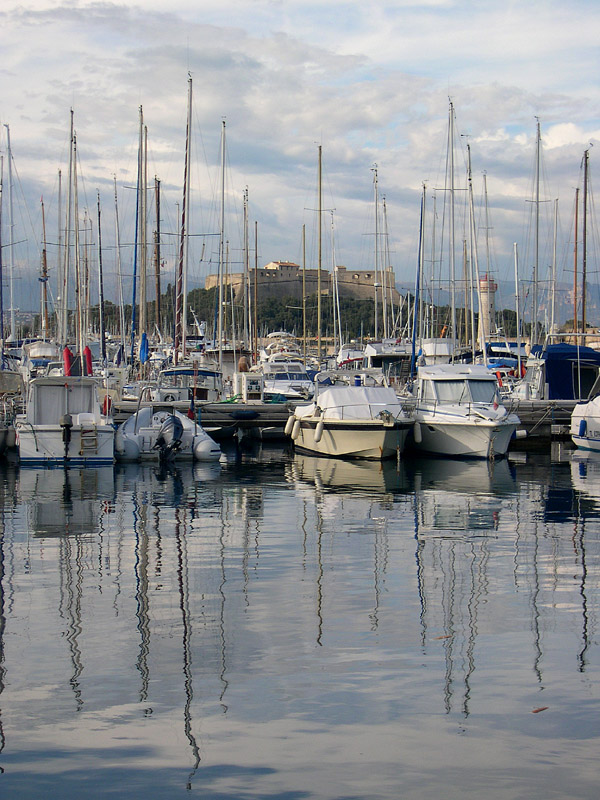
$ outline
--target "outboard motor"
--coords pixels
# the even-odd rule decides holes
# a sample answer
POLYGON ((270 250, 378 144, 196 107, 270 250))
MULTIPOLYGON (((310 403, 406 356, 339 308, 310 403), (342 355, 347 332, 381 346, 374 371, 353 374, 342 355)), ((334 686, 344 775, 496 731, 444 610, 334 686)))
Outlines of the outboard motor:
POLYGON ((66 460, 68 457, 69 446, 71 439, 71 433, 73 426, 72 416, 66 412, 59 420, 59 424, 62 429, 62 437, 64 445, 64 459, 66 460))
POLYGON ((162 424, 153 449, 159 450, 159 460, 166 461, 173 458, 182 445, 182 439, 184 430, 182 422, 174 415, 169 415, 162 424))

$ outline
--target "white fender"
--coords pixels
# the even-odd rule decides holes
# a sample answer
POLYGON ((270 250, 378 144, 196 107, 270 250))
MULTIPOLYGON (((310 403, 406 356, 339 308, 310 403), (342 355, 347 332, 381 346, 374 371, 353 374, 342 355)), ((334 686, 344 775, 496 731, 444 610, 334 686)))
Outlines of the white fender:
POLYGON ((300 421, 299 419, 295 419, 292 429, 291 433, 291 437, 294 441, 298 438, 300 431, 300 421))
POLYGON ((293 414, 289 416, 284 429, 284 432, 286 436, 290 436, 291 435, 294 424, 295 418, 294 414, 293 414))
POLYGON ((419 422, 415 422, 413 431, 413 435, 415 443, 420 444, 422 441, 422 435, 421 426, 419 422))
POLYGON ((324 421, 322 417, 317 424, 314 435, 314 442, 319 443, 321 439, 323 433, 324 425, 324 421))

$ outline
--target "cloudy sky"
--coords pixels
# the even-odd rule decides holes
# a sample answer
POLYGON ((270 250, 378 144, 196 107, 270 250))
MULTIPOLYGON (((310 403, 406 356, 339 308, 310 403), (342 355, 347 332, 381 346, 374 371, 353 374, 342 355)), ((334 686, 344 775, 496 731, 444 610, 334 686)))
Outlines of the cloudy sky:
MULTIPOLYGON (((247 186, 252 233, 258 229, 258 261, 302 260, 302 226, 306 226, 308 260, 316 263, 317 149, 322 146, 324 267, 334 260, 353 269, 372 269, 374 246, 374 168, 377 164, 379 197, 385 198, 388 257, 402 286, 414 283, 422 186, 427 185, 426 236, 429 243, 434 229, 438 248, 447 250, 448 232, 445 185, 449 99, 455 108, 458 249, 464 234, 466 144, 470 144, 480 269, 491 268, 502 281, 513 275, 513 241, 518 243, 523 281, 531 277, 531 228, 536 126, 539 118, 543 147, 541 191, 541 271, 545 274, 552 257, 551 224, 555 198, 559 198, 558 266, 563 280, 572 281, 574 187, 581 185, 582 153, 600 138, 600 5, 592 1, 434 0, 359 3, 340 0, 187 0, 128 2, 26 0, 16 5, 9 0, 0 9, 0 121, 10 129, 14 168, 13 185, 16 302, 23 308, 36 306, 42 195, 46 214, 49 266, 55 276, 59 168, 66 181, 70 112, 73 108, 80 164, 79 206, 96 220, 96 191, 100 191, 106 272, 115 276, 113 179, 117 182, 125 291, 130 283, 140 105, 148 131, 148 173, 161 179, 161 223, 168 281, 182 190, 188 73, 193 79, 192 211, 190 232, 195 234, 189 286, 202 285, 204 275, 215 270, 220 184, 219 150, 223 119, 226 124, 226 232, 233 271, 240 269, 243 193, 247 186), (487 186, 488 218, 484 217, 484 172, 487 186)), ((447 270, 448 256, 436 252, 430 274, 447 270)), ((3 205, 3 243, 7 242, 7 203, 3 205)), ((6 154, 6 129, 2 128, 2 150, 6 154)), ((591 175, 597 153, 590 148, 591 175)))

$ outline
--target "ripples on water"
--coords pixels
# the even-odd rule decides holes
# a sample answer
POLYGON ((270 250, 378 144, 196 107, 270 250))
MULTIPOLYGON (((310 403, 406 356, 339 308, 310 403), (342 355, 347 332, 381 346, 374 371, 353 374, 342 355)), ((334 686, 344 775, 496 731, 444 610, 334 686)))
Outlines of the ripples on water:
POLYGON ((299 800, 303 798, 597 798, 599 715, 598 654, 600 462, 569 451, 553 451, 553 457, 516 455, 497 463, 426 460, 384 465, 310 458, 275 448, 229 453, 227 464, 170 468, 138 466, 66 471, 1 467, 0 582, 0 792, 6 798, 183 797, 299 800))

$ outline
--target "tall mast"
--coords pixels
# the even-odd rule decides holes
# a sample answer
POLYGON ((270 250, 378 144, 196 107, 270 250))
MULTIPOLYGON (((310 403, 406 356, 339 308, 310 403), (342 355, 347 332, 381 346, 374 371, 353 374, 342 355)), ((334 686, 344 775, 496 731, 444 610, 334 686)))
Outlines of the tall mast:
POLYGON ((554 221, 553 244, 552 274, 551 293, 551 307, 550 330, 551 335, 555 333, 556 305, 556 289, 557 267, 557 245, 558 223, 558 199, 555 199, 554 210, 554 221))
POLYGON ((78 356, 81 358, 83 354, 82 305, 81 299, 82 283, 81 267, 80 238, 78 211, 77 161, 77 149, 76 136, 74 133, 73 140, 73 207, 75 266, 76 279, 75 283, 76 297, 76 347, 78 356))
POLYGON ((67 196, 67 203, 65 223, 64 258, 64 266, 62 272, 62 283, 60 291, 61 299, 60 308, 59 344, 66 347, 68 336, 68 293, 70 277, 71 247, 72 221, 73 168, 74 154, 74 113, 72 108, 70 114, 70 143, 68 177, 67 196))
POLYGON ((224 288, 223 284, 224 280, 225 240, 225 130, 226 122, 222 119, 221 154, 221 194, 220 217, 219 262, 219 281, 218 296, 219 300, 218 313, 218 339, 219 367, 222 368, 223 360, 223 314, 224 288))
POLYGON ((156 224, 154 240, 154 256, 155 278, 155 292, 156 296, 155 305, 155 324, 159 331, 161 323, 161 293, 160 270, 161 255, 160 230, 160 182, 155 175, 155 202, 156 224))
POLYGON ((575 191, 574 227, 574 248, 573 252, 574 260, 574 275, 573 298, 573 332, 578 334, 578 311, 577 307, 578 303, 578 224, 579 198, 579 187, 577 187, 575 191))
POLYGON ((243 199, 244 203, 243 227, 244 245, 244 270, 243 291, 244 333, 242 338, 248 346, 250 340, 249 327, 250 324, 249 319, 249 241, 248 218, 248 186, 244 191, 244 195, 243 199))
POLYGON ((124 302, 122 276, 120 245, 120 231, 118 211, 118 201, 116 175, 114 177, 114 196, 115 218, 116 261, 119 298, 120 330, 120 340, 123 353, 125 355, 125 346, 126 328, 124 308, 124 302))
POLYGON ((99 291, 99 322, 100 350, 101 360, 104 368, 107 362, 106 355, 105 321, 104 314, 104 293, 103 270, 102 254, 101 233, 101 218, 100 195, 98 190, 97 195, 97 210, 98 232, 98 269, 99 291))
POLYGON ((142 108, 140 106, 140 178, 139 183, 140 201, 139 206, 140 220, 139 224, 140 236, 139 246, 140 250, 140 281, 139 304, 139 325, 140 337, 148 332, 147 315, 147 128, 144 124, 142 108))
POLYGON ((174 357, 174 363, 177 364, 179 353, 179 348, 182 347, 182 352, 185 353, 185 324, 187 320, 187 312, 184 294, 187 283, 187 277, 183 275, 186 271, 188 245, 186 231, 187 220, 186 215, 189 195, 188 178, 190 159, 190 146, 192 99, 192 79, 190 74, 188 78, 188 102, 186 132, 183 201, 181 216, 181 230, 176 285, 175 324, 174 357))
POLYGON ((322 299, 321 294, 322 272, 322 147, 320 144, 318 147, 318 262, 317 285, 317 357, 320 366, 322 350, 321 344, 322 334, 322 299))
POLYGON ((534 263, 533 276, 532 299, 532 344, 537 344, 538 338, 538 324, 539 310, 538 291, 539 269, 539 239, 540 217, 540 170, 541 148, 541 140, 540 123, 538 118, 536 125, 536 149, 535 172, 535 217, 534 240, 534 263))
POLYGON ((42 295, 41 300, 41 312, 42 334, 43 339, 47 339, 49 326, 48 317, 47 285, 48 277, 47 261, 46 238, 46 231, 44 205, 43 197, 41 201, 42 219, 42 233, 43 237, 42 248, 42 260, 41 291, 42 295))
POLYGON ((585 337, 587 324, 586 317, 586 292, 587 270, 587 215, 588 175, 589 150, 585 150, 583 159, 584 167, 583 195, 582 204, 583 212, 582 229, 582 284, 581 288, 582 302, 582 332, 585 337))
POLYGON ((12 165, 12 154, 10 140, 10 132, 9 125, 5 124, 7 136, 8 179, 9 244, 9 270, 10 324, 10 333, 7 341, 11 342, 16 340, 16 328, 14 298, 14 238, 13 215, 12 165))
POLYGON ((375 217, 375 236, 374 259, 374 339, 378 338, 378 295, 379 255, 379 243, 378 220, 378 178, 377 165, 375 164, 373 168, 374 199, 375 217))
POLYGON ((449 110, 449 142, 448 142, 450 161, 450 263, 451 317, 452 339, 452 359, 454 362, 454 352, 456 344, 456 298, 455 275, 455 184, 454 143, 454 109, 452 101, 450 101, 449 110))
POLYGON ((306 227, 303 223, 302 230, 302 308, 303 330, 303 359, 306 364, 307 353, 306 330, 306 227))
POLYGON ((0 350, 0 370, 4 365, 4 320, 3 297, 3 262, 2 227, 3 192, 4 172, 4 157, 0 155, 0 350))
POLYGON ((254 280, 254 362, 256 363, 258 359, 258 222, 255 220, 255 257, 254 280))

